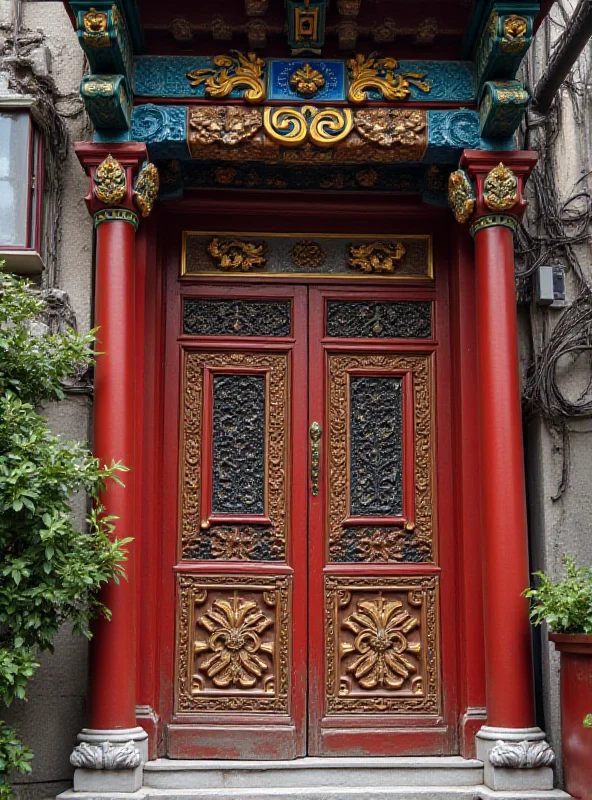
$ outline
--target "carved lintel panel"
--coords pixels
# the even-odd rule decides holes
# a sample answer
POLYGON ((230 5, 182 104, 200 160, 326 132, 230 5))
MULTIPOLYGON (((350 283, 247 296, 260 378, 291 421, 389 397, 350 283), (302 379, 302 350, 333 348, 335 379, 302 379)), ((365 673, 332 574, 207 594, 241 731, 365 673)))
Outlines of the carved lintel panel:
POLYGON ((184 575, 179 577, 179 607, 177 649, 177 690, 176 707, 178 712, 288 713, 290 686, 291 577, 287 576, 194 576, 184 575))
POLYGON ((325 581, 326 634, 326 713, 343 715, 372 714, 421 715, 436 715, 440 713, 440 683, 438 659, 437 576, 355 578, 326 576, 325 581))
MULTIPOLYGON (((433 490, 434 472, 433 433, 433 382, 430 356, 421 355, 347 355, 329 355, 329 559, 333 562, 355 562, 386 561, 423 562, 432 560, 434 532, 433 490), (349 415, 360 412, 357 401, 352 402, 351 389, 352 372, 359 374, 361 370, 368 371, 368 378, 379 375, 375 380, 393 379, 392 372, 411 374, 414 407, 404 412, 413 414, 414 448, 408 456, 413 459, 414 486, 406 487, 405 492, 413 492, 414 520, 409 525, 352 526, 347 523, 349 515, 360 516, 360 503, 357 494, 361 482, 350 474, 356 468, 372 485, 360 497, 370 498, 370 511, 379 516, 398 516, 403 509, 398 494, 391 493, 391 504, 386 508, 383 499, 375 500, 384 490, 378 490, 371 476, 386 469, 382 463, 379 471, 374 469, 377 449, 371 444, 369 458, 373 465, 371 471, 366 470, 350 446, 358 440, 352 434, 352 420, 349 415)), ((368 418, 360 428, 364 448, 363 435, 373 435, 373 422, 378 426, 376 436, 384 433, 384 421, 369 413, 368 418)), ((396 450, 392 446, 382 454, 389 462, 388 473, 392 477, 398 468, 396 450)), ((391 446, 397 437, 393 430, 394 419, 389 419, 391 446)))
MULTIPOLYGON (((181 502, 182 512, 182 559, 282 561, 285 557, 287 523, 286 510, 286 470, 289 415, 288 362, 286 354, 188 352, 185 356, 185 387, 183 412, 181 502), (261 444, 259 426, 264 427, 266 438, 266 469, 261 468, 260 460, 255 459, 254 467, 244 479, 235 481, 226 464, 224 453, 230 454, 232 449, 244 445, 244 430, 234 435, 231 429, 237 420, 220 418, 224 413, 224 402, 216 409, 216 400, 214 396, 214 440, 220 430, 229 440, 219 453, 214 446, 214 463, 222 466, 213 470, 214 510, 228 512, 228 503, 244 515, 246 498, 255 501, 255 508, 247 513, 260 514, 263 491, 267 492, 267 514, 270 524, 203 524, 201 502, 202 470, 212 470, 212 464, 205 464, 201 446, 204 408, 204 379, 205 369, 225 368, 224 378, 246 378, 240 372, 242 368, 260 368, 267 374, 268 394, 264 419, 255 422, 253 416, 262 413, 256 396, 237 418, 246 413, 250 420, 249 425, 255 424, 261 444), (266 487, 255 486, 265 475, 266 487), (232 374, 234 366, 239 372, 232 374)), ((228 400, 228 387, 226 383, 222 388, 221 400, 228 400)))

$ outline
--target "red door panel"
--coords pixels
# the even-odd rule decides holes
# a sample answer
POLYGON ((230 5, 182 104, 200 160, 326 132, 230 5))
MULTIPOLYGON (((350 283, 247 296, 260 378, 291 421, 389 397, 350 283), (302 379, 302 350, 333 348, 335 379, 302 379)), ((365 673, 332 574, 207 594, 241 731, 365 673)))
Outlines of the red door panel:
POLYGON ((455 740, 452 696, 443 691, 443 656, 451 649, 442 643, 441 606, 452 602, 448 580, 443 591, 439 549, 449 547, 450 525, 439 525, 437 498, 436 370, 438 355, 434 296, 429 292, 309 289, 310 320, 310 419, 322 426, 319 492, 310 496, 309 627, 309 753, 319 755, 389 755, 454 752, 455 740))

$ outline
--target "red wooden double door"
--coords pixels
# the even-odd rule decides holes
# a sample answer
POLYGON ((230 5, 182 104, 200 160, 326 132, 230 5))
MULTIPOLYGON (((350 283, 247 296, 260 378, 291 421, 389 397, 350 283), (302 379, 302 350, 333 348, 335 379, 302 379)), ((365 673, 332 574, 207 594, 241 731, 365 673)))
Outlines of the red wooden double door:
POLYGON ((290 758, 312 755, 446 754, 456 752, 454 637, 454 586, 447 567, 452 545, 448 363, 445 303, 432 288, 393 288, 393 283, 363 288, 356 286, 247 284, 181 285, 170 315, 168 356, 179 387, 178 552, 174 569, 176 580, 173 708, 166 735, 169 757, 290 758))

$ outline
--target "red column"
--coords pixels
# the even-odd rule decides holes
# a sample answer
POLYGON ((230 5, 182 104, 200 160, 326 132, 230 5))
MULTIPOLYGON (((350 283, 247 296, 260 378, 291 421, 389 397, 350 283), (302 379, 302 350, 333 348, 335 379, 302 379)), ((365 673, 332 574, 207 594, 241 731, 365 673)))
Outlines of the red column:
POLYGON ((136 559, 138 536, 134 520, 135 336, 135 235, 138 224, 132 178, 146 157, 146 145, 134 143, 115 145, 81 143, 76 145, 77 155, 90 177, 90 190, 85 200, 94 219, 96 231, 95 308, 94 324, 98 329, 94 392, 94 453, 102 464, 109 465, 114 461, 123 463, 130 471, 119 474, 125 486, 110 482, 101 499, 107 514, 115 517, 116 537, 134 539, 127 547, 126 578, 117 583, 109 583, 102 589, 100 599, 111 611, 111 620, 100 619, 94 624, 90 655, 89 726, 79 738, 95 741, 102 739, 101 733, 138 730, 140 735, 128 737, 142 739, 142 731, 136 728, 136 618, 137 614, 136 559))
POLYGON ((536 161, 536 154, 518 151, 499 153, 466 150, 460 162, 474 188, 471 227, 475 243, 479 375, 483 566, 487 688, 487 727, 508 729, 532 729, 535 723, 531 638, 527 600, 521 595, 529 582, 527 529, 519 374, 513 233, 527 205, 522 196, 523 185, 536 161))

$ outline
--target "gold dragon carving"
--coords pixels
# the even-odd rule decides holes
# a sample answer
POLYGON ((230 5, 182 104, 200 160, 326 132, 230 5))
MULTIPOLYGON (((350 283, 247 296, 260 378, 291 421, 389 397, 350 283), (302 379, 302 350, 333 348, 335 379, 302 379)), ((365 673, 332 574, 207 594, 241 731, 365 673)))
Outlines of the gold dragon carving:
POLYGON ((267 262, 267 243, 241 240, 224 237, 214 237, 208 245, 208 252, 216 262, 219 268, 226 271, 237 270, 244 272, 252 271, 258 268, 263 269, 267 262))
POLYGON ((400 242, 373 242, 366 244, 348 246, 348 265, 353 268, 358 269, 366 273, 393 274, 396 270, 397 262, 401 261, 406 252, 404 245, 400 242))

